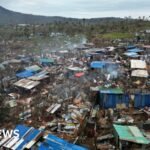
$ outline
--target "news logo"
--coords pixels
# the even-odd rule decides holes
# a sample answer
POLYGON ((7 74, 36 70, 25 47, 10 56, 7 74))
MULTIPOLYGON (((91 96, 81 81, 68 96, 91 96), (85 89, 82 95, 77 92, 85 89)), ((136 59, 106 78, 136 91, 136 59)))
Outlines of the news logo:
POLYGON ((12 136, 18 138, 19 138, 19 130, 12 130, 0 129, 0 139, 3 138, 11 138, 12 136))

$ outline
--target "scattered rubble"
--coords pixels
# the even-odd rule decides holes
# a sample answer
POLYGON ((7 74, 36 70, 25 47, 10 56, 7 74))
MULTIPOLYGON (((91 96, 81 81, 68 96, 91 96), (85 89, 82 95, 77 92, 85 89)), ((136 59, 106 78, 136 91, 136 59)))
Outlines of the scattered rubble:
MULTIPOLYGON (((150 141, 149 131, 150 101, 150 81, 149 77, 150 71, 150 63, 149 46, 145 46, 139 47, 135 46, 121 47, 94 48, 94 44, 90 43, 82 46, 81 45, 73 50, 69 50, 50 52, 44 55, 48 57, 36 56, 20 56, 9 59, 1 63, 0 67, 2 71, 0 83, 1 91, 1 96, 4 96, 5 101, 3 106, 7 106, 10 111, 9 115, 11 126, 9 123, 9 128, 14 128, 14 125, 23 124, 40 129, 42 128, 48 134, 52 134, 75 144, 77 143, 86 146, 90 149, 111 150, 119 148, 124 148, 133 149, 144 145, 144 148, 149 147, 150 141), (127 129, 127 128, 131 130, 132 137, 126 134, 122 135, 127 129), (127 136, 126 138, 121 136, 127 136)), ((0 142, 2 146, 7 148, 12 146, 7 139, 3 144, 1 140, 0 142)), ((0 123, 1 127, 7 127, 6 123, 0 123)), ((28 148, 35 144, 28 143, 27 148, 28 148)))

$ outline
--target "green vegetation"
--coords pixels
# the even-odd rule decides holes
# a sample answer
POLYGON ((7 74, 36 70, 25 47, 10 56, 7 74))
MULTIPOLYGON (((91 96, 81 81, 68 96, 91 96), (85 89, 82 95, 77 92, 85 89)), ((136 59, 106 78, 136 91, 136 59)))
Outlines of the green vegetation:
MULTIPOLYGON (((19 25, 1 25, 0 28, 0 41, 6 40, 7 42, 8 40, 19 41, 28 42, 28 46, 26 45, 25 49, 28 50, 32 49, 34 51, 39 52, 38 48, 39 49, 47 49, 47 47, 51 47, 53 51, 55 47, 57 49, 58 49, 62 47, 62 50, 64 48, 73 46, 72 42, 73 43, 83 43, 81 42, 77 42, 82 40, 83 38, 88 39, 89 42, 92 42, 96 44, 96 46, 100 46, 105 43, 106 43, 107 46, 113 40, 118 39, 122 39, 126 40, 135 38, 135 34, 136 32, 140 33, 140 31, 144 31, 148 29, 150 29, 150 21, 146 20, 138 19, 131 19, 125 18, 127 19, 113 18, 106 18, 102 19, 95 19, 91 20, 85 19, 76 20, 76 19, 60 21, 55 21, 50 23, 44 24, 34 24, 21 26, 19 25), (69 43, 66 41, 70 41, 69 43), (108 41, 107 43, 105 42, 108 41)), ((148 36, 143 38, 141 33, 141 35, 140 39, 145 39, 150 42, 150 37, 148 36)))
MULTIPOLYGON (((144 16, 137 19, 132 19, 131 17, 121 18, 116 18, 112 17, 106 18, 81 19, 72 18, 54 17, 48 17, 29 15, 14 12, 6 9, 0 6, 0 41, 7 40, 24 40, 22 41, 32 40, 38 47, 38 43, 47 43, 46 39, 53 41, 53 39, 56 39, 54 43, 58 43, 64 38, 59 38, 59 40, 50 35, 53 33, 59 33, 63 35, 70 35, 68 36, 73 37, 76 35, 84 35, 89 41, 89 42, 93 41, 94 38, 98 38, 106 40, 122 39, 126 39, 133 38, 136 32, 145 31, 143 30, 150 29, 150 21, 144 16), (38 37, 40 40, 40 42, 37 41, 38 37)), ((149 36, 148 39, 149 41, 149 36)))
POLYGON ((134 34, 132 33, 125 33, 117 32, 114 32, 110 33, 106 33, 98 36, 106 39, 113 39, 111 40, 120 39, 129 39, 134 38, 134 34))

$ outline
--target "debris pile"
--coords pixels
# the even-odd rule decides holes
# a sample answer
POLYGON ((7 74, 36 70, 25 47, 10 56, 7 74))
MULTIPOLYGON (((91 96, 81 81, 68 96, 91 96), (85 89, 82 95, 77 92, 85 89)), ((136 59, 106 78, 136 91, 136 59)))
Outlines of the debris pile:
POLYGON ((5 98, 4 104, 9 110, 9 116, 11 124, 6 125, 1 123, 1 126, 12 128, 17 124, 20 123, 37 128, 43 129, 46 133, 54 135, 74 143, 84 144, 90 149, 96 149, 105 150, 103 149, 131 148, 148 147, 150 143, 149 129, 150 101, 150 81, 149 77, 150 71, 149 63, 150 57, 146 46, 141 47, 133 46, 94 48, 93 44, 85 44, 87 45, 77 47, 73 50, 69 50, 48 52, 41 56, 37 55, 31 57, 27 56, 10 57, 6 61, 1 63, 1 71, 2 69, 0 84, 2 94, 0 95, 5 98), (124 129, 124 132, 128 130, 131 133, 121 133, 124 129))

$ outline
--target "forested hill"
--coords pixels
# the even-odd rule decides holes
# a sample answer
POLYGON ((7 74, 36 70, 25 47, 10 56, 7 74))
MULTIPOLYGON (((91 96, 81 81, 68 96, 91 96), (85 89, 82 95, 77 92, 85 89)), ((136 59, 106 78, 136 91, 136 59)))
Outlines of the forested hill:
POLYGON ((102 23, 109 22, 114 21, 112 22, 123 20, 120 18, 112 18, 114 17, 106 18, 101 18, 85 19, 68 18, 63 17, 53 16, 50 17, 46 16, 41 16, 29 14, 25 14, 17 12, 12 11, 0 6, 0 23, 1 25, 6 24, 13 24, 11 25, 20 24, 42 24, 58 22, 63 22, 61 23, 68 22, 82 22, 94 24, 97 23, 102 23))

